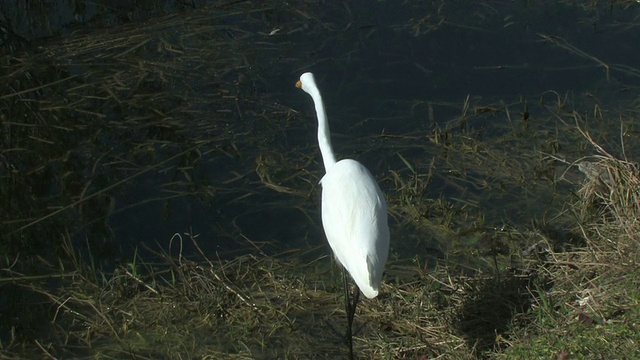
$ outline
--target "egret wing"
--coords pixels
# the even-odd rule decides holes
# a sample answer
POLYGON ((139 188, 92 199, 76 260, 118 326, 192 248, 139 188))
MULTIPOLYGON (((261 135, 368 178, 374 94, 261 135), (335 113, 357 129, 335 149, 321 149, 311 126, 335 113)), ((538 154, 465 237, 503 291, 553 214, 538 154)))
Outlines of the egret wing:
POLYGON ((384 266, 388 257, 389 235, 387 219, 386 203, 379 187, 370 173, 364 166, 356 161, 347 159, 337 162, 323 178, 321 182, 323 188, 322 197, 322 215, 323 225, 327 239, 337 259, 347 270, 365 296, 372 298, 377 296, 384 266))

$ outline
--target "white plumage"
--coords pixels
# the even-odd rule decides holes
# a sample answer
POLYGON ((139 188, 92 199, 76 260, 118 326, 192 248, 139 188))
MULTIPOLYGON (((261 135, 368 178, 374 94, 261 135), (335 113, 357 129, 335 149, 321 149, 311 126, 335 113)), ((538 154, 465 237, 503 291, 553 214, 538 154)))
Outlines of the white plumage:
POLYGON ((317 87, 313 74, 304 72, 296 85, 309 94, 313 99, 318 119, 318 140, 326 172, 321 180, 322 190, 322 222, 327 239, 338 261, 348 272, 354 280, 362 293, 368 298, 377 297, 384 268, 388 255, 390 236, 388 226, 386 202, 383 194, 370 172, 356 160, 346 159, 336 162, 332 149, 329 128, 321 95, 317 87))

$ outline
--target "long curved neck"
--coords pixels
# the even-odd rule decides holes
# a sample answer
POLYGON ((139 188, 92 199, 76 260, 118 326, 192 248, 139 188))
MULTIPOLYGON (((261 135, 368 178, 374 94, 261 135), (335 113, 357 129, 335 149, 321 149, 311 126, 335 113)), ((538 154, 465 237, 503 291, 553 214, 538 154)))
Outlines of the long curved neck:
POLYGON ((327 119, 322 98, 319 92, 315 92, 312 96, 314 103, 318 119, 318 142, 325 168, 325 172, 328 172, 329 170, 336 162, 331 143, 329 125, 327 119))

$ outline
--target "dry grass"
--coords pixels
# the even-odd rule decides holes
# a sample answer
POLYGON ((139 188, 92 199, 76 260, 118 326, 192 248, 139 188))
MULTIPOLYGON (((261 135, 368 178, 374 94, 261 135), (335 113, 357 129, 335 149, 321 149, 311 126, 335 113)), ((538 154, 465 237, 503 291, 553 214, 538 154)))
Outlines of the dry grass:
MULTIPOLYGON (((117 269, 106 279, 85 266, 68 273, 60 268, 56 288, 32 278, 4 269, 5 282, 14 284, 13 292, 37 295, 45 305, 39 309, 50 321, 47 344, 26 342, 16 337, 2 347, 6 357, 40 354, 55 358, 96 354, 109 358, 128 356, 138 358, 166 357, 171 358, 333 358, 344 356, 342 332, 346 322, 337 281, 327 290, 327 272, 335 272, 333 278, 340 278, 325 256, 303 264, 294 259, 305 258, 304 254, 292 252, 273 257, 246 255, 229 261, 202 259, 196 262, 178 254, 158 253, 158 264, 134 262, 117 269)), ((494 341, 493 335, 480 330, 489 325, 495 326, 497 315, 502 322, 500 331, 506 330, 511 314, 523 312, 528 305, 527 278, 512 277, 498 282, 491 276, 449 277, 447 268, 432 270, 392 265, 387 272, 395 281, 384 286, 382 296, 374 301, 364 300, 358 309, 355 347, 360 356, 376 358, 397 358, 438 357, 473 358, 474 348, 485 348, 494 341)), ((175 235, 175 247, 181 246, 182 236, 175 235)))
POLYGON ((637 262, 640 242, 638 236, 640 229, 638 221, 640 214, 640 174, 635 163, 626 158, 622 159, 616 158, 594 141, 590 134, 581 128, 582 119, 574 114, 579 132, 597 153, 590 160, 575 161, 586 177, 577 194, 579 199, 569 206, 567 211, 575 221, 575 230, 583 241, 569 251, 548 251, 545 256, 544 265, 538 268, 540 275, 545 277, 552 286, 544 292, 540 292, 531 313, 537 316, 537 322, 523 328, 515 328, 513 334, 515 341, 505 353, 496 356, 500 358, 521 359, 531 358, 532 353, 541 356, 555 356, 559 359, 572 358, 634 358, 638 356, 638 340, 637 324, 640 319, 640 314, 637 310, 640 300, 637 262))

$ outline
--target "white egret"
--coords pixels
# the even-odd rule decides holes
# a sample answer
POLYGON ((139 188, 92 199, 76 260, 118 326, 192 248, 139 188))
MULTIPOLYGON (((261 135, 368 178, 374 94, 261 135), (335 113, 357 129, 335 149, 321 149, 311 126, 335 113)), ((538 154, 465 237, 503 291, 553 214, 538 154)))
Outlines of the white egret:
MULTIPOLYGON (((313 99, 318 120, 318 141, 326 173, 321 180, 322 190, 322 222, 327 239, 337 260, 352 277, 360 290, 368 298, 375 298, 378 294, 384 267, 388 256, 390 236, 388 225, 386 201, 384 195, 371 174, 365 166, 352 159, 344 159, 336 162, 331 144, 329 127, 322 98, 312 73, 307 72, 301 75, 296 87, 300 88, 309 94, 313 99)), ((348 319, 347 340, 350 350, 350 358, 353 357, 351 335, 351 328, 359 295, 358 290, 352 305, 349 300, 348 282, 345 274, 345 284, 346 310, 348 319)))

